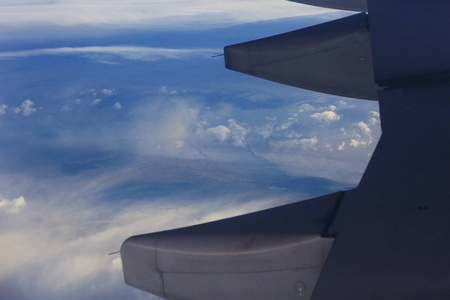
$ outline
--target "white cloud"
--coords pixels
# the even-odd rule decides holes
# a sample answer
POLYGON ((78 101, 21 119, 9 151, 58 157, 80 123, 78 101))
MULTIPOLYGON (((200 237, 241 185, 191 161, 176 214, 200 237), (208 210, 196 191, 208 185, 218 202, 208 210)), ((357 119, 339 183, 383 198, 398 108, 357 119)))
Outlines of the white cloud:
POLYGON ((298 121, 296 117, 296 115, 293 117, 289 117, 287 121, 282 124, 281 125, 281 126, 276 129, 280 130, 286 130, 288 129, 294 124, 298 121))
POLYGON ((351 109, 355 108, 355 104, 350 104, 346 102, 348 101, 340 100, 336 102, 335 103, 340 110, 347 109, 351 109))
POLYGON ((22 115, 27 116, 28 116, 36 112, 38 110, 33 106, 35 105, 33 101, 31 101, 28 99, 29 100, 25 100, 21 105, 22 106, 12 108, 12 111, 17 114, 22 113, 22 115))
POLYGON ((9 214, 15 214, 19 213, 21 209, 25 206, 26 206, 26 202, 22 195, 19 198, 11 200, 3 199, 5 198, 0 197, 0 212, 4 211, 9 214))
POLYGON ((98 99, 94 99, 90 104, 90 105, 95 106, 99 105, 101 103, 102 99, 96 98, 98 99))
POLYGON ((369 145, 373 143, 372 131, 368 126, 368 125, 361 121, 357 124, 358 128, 363 132, 364 138, 359 134, 354 134, 354 136, 351 140, 351 141, 350 145, 354 147, 369 145))
POLYGON ((176 95, 177 93, 177 91, 176 90, 172 90, 168 91, 170 90, 166 87, 168 86, 161 86, 160 91, 161 93, 165 94, 176 95))
POLYGON ((57 55, 77 55, 97 61, 115 59, 120 58, 128 60, 149 61, 156 61, 162 59, 188 59, 197 57, 201 58, 208 57, 213 53, 216 53, 222 51, 217 49, 180 49, 160 48, 124 45, 117 45, 115 46, 99 46, 77 47, 47 48, 29 50, 0 52, 0 59, 10 59, 23 57, 57 55))
POLYGON ((100 92, 103 94, 107 96, 111 96, 115 94, 114 93, 112 90, 108 89, 104 89, 100 92))
POLYGON ((68 106, 62 106, 61 110, 62 112, 66 112, 70 110, 68 106))
POLYGON ((298 111, 301 112, 309 111, 314 110, 314 107, 312 105, 308 104, 302 104, 301 106, 300 104, 298 111))
POLYGON ((194 142, 198 122, 199 104, 192 100, 184 99, 162 99, 153 102, 146 107, 137 107, 133 113, 135 116, 135 125, 132 127, 130 136, 132 136, 137 148, 138 152, 144 154, 155 154, 167 156, 179 155, 181 150, 187 149, 187 145, 194 142))
POLYGON ((209 128, 205 131, 209 134, 212 134, 215 138, 222 142, 224 142, 230 135, 230 129, 223 125, 221 125, 216 127, 210 128, 209 128))
POLYGON ((313 15, 332 11, 326 9, 283 1, 278 2, 270 0, 253 1, 249 0, 220 0, 216 1, 200 0, 168 0, 164 1, 150 0, 134 0, 130 1, 108 0, 89 1, 85 0, 65 0, 43 1, 36 2, 35 0, 11 1, 5 0, 0 11, 0 24, 16 25, 43 23, 61 25, 99 24, 104 25, 131 25, 145 27, 182 27, 194 24, 205 26, 231 24, 305 15, 313 15))
POLYGON ((352 138, 350 143, 350 147, 351 146, 356 148, 360 146, 364 146, 368 144, 367 141, 358 139, 354 139, 352 138))
POLYGON ((368 125, 361 121, 356 125, 367 135, 370 135, 372 131, 371 130, 368 126, 368 125))
POLYGON ((375 118, 370 118, 369 121, 370 126, 372 126, 376 125, 380 123, 380 120, 375 118))
POLYGON ((380 113, 376 111, 370 111, 369 114, 373 117, 375 117, 379 118, 380 117, 380 113))
POLYGON ((262 127, 257 127, 256 132, 260 134, 263 138, 264 139, 266 139, 270 137, 274 131, 274 124, 270 123, 269 123, 267 124, 266 124, 262 127))
MULTIPOLYGON (((81 299, 137 299, 132 296, 136 291, 124 285, 121 262, 119 254, 108 256, 108 253, 118 250, 125 239, 133 235, 164 230, 207 222, 267 208, 293 201, 293 196, 289 195, 280 197, 262 196, 258 194, 238 194, 233 197, 236 201, 231 201, 227 198, 216 197, 193 201, 189 204, 182 205, 175 199, 166 198, 152 199, 151 203, 137 204, 130 204, 122 208, 107 206, 101 207, 84 204, 80 206, 69 205, 65 207, 59 204, 49 205, 44 202, 39 205, 35 202, 34 209, 25 211, 21 219, 13 217, 2 218, 2 227, 0 231, 0 239, 6 247, 0 247, 0 287, 5 288, 5 283, 14 285, 13 299, 81 299)), ((145 299, 157 299, 147 294, 145 299)))
POLYGON ((356 124, 362 133, 362 135, 357 133, 353 133, 353 136, 350 141, 350 146, 354 147, 355 148, 372 144, 373 142, 372 130, 368 127, 368 125, 361 121, 356 124))
POLYGON ((319 141, 317 137, 313 137, 309 138, 305 138, 301 139, 297 138, 290 139, 277 142, 272 142, 271 145, 276 147, 276 148, 280 149, 285 148, 284 152, 289 152, 295 149, 294 151, 298 151, 298 146, 300 146, 302 150, 303 149, 317 150, 316 145, 317 145, 319 141))
POLYGON ((245 138, 248 132, 244 127, 240 125, 233 119, 228 120, 230 132, 230 137, 233 141, 234 146, 243 147, 246 145, 245 138))
POLYGON ((6 110, 8 107, 7 105, 3 104, 1 105, 0 106, 0 115, 4 115, 6 114, 6 110))
POLYGON ((369 125, 372 126, 376 125, 380 123, 380 116, 379 112, 374 111, 370 111, 369 114, 371 117, 369 119, 369 125))
POLYGON ((115 110, 121 110, 122 108, 122 106, 120 102, 116 102, 113 107, 115 110))
POLYGON ((339 152, 340 151, 344 150, 346 144, 345 141, 342 141, 340 145, 338 147, 339 152))
POLYGON ((305 148, 313 148, 318 142, 318 141, 317 137, 313 137, 311 138, 304 138, 299 141, 300 145, 305 148))
POLYGON ((333 111, 325 111, 321 113, 315 113, 309 116, 312 118, 320 121, 333 122, 337 121, 341 119, 341 116, 340 116, 333 111))
POLYGON ((206 131, 207 134, 212 135, 217 139, 222 142, 227 140, 231 140, 234 146, 241 147, 245 147, 246 143, 245 139, 247 134, 249 130, 244 128, 243 126, 238 124, 234 119, 228 119, 228 126, 220 125, 216 127, 208 128, 206 131))

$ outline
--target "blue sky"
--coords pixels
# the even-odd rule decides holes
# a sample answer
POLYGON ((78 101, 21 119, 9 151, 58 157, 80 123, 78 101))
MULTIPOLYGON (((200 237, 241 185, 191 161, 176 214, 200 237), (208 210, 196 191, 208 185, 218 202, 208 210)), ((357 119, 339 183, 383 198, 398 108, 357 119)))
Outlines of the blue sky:
POLYGON ((222 57, 210 58, 222 52, 224 46, 301 28, 341 17, 345 13, 310 7, 285 1, 203 1, 199 0, 145 1, 21 0, 2 0, 0 7, 0 299, 158 299, 123 284, 120 256, 107 254, 119 249, 125 238, 132 235, 205 222, 300 200, 356 186, 380 135, 378 107, 376 102, 330 96, 280 85, 226 70, 222 57))

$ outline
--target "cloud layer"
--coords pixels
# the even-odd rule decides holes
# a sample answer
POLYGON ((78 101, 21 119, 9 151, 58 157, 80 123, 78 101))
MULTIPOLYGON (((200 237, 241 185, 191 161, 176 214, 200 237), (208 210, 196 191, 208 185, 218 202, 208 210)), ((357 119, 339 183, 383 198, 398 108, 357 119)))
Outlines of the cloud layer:
POLYGON ((286 1, 275 1, 271 0, 255 1, 250 0, 238 1, 176 0, 159 1, 155 0, 147 1, 142 0, 122 1, 117 0, 107 1, 66 0, 46 1, 35 1, 31 0, 15 1, 2 1, 0 12, 0 24, 18 26, 18 25, 46 23, 66 26, 71 25, 89 24, 123 26, 128 25, 139 26, 176 27, 185 26, 188 22, 197 26, 207 23, 224 24, 250 22, 294 16, 318 14, 331 11, 325 9, 302 5, 286 1))
MULTIPOLYGON (((217 49, 179 49, 157 48, 137 46, 117 45, 119 46, 100 46, 78 47, 49 48, 17 51, 0 52, 0 59, 4 59, 23 58, 32 56, 67 55, 77 55, 99 61, 111 59, 111 56, 128 60, 148 61, 149 62, 165 59, 185 59, 198 57, 202 58, 209 57, 213 54, 222 51, 217 49)), ((112 96, 112 91, 106 90, 101 92, 108 96, 112 96)))
POLYGON ((1 76, 0 123, 4 129, 0 133, 0 241, 4 247, 0 247, 0 299, 157 299, 123 284, 120 257, 107 254, 116 251, 125 239, 132 235, 200 223, 299 200, 356 185, 372 152, 380 132, 376 103, 324 96, 225 72, 222 60, 211 60, 210 55, 222 52, 216 46, 245 36, 246 31, 210 31, 211 27, 285 17, 321 13, 327 11, 284 1, 169 1, 5 0, 0 5, 0 24, 35 35, 31 41, 6 44, 0 51, 1 76), (53 31, 40 32, 44 23, 51 28, 64 25, 64 38, 71 36, 74 25, 99 36, 98 43, 53 37, 53 31), (103 28, 110 26, 127 30, 165 28, 161 34, 153 34, 144 44, 142 30, 132 40, 128 34, 103 37, 103 28), (168 28, 188 28, 197 30, 186 39, 179 32, 170 34, 168 28), (218 37, 214 47, 208 47, 211 36, 218 37))

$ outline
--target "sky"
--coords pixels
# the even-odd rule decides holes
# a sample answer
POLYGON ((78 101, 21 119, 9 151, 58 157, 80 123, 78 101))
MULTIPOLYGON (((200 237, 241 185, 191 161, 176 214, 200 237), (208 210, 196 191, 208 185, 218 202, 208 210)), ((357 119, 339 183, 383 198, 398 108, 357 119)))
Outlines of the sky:
POLYGON ((210 58, 223 52, 224 46, 298 29, 342 17, 349 14, 280 0, 216 0, 132 0, 128 1, 44 0, 0 0, 0 299, 160 299, 124 284, 120 256, 108 254, 119 250, 122 243, 129 236, 206 222, 306 199, 356 186, 369 160, 381 133, 377 102, 336 97, 285 86, 226 70, 222 57, 210 58))

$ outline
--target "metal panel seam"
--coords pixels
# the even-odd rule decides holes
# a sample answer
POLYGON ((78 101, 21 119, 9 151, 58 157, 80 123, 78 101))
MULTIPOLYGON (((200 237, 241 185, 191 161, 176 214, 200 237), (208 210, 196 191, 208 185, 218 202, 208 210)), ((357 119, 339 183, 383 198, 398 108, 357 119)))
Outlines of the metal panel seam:
MULTIPOLYGON (((370 43, 370 35, 368 39, 363 39, 359 41, 354 42, 350 44, 342 45, 344 46, 335 47, 316 52, 300 55, 285 59, 279 60, 275 60, 268 63, 255 64, 251 66, 253 68, 261 66, 268 65, 280 62, 287 61, 299 58, 301 58, 314 55, 328 52, 353 46, 362 43, 369 41, 370 43)), ((365 31, 364 29, 354 33, 365 31)), ((250 59, 250 52, 249 54, 248 53, 250 59)))

